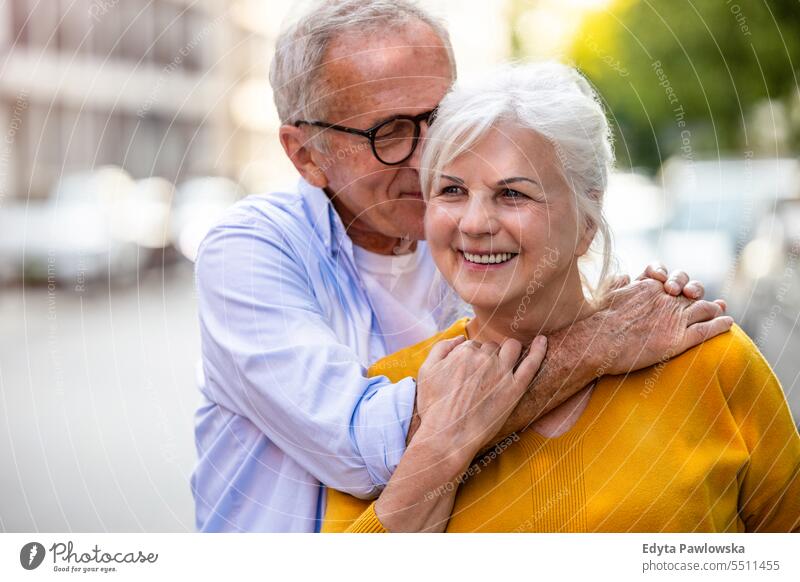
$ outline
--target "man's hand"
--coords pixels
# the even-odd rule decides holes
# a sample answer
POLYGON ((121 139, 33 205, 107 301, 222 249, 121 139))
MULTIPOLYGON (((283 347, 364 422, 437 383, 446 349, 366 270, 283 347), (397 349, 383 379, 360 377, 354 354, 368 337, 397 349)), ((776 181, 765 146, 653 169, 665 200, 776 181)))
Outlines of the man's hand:
MULTIPOLYGON (((702 300, 704 293, 703 285, 680 270, 670 273, 659 262, 648 266, 632 285, 628 276, 617 278, 605 302, 596 313, 565 328, 549 334, 547 356, 533 382, 496 436, 496 441, 510 434, 524 429, 601 375, 623 373, 656 364, 675 356, 707 339, 730 329, 733 319, 723 316, 727 305, 721 300, 710 302, 702 300)), ((431 385, 418 385, 415 409, 408 432, 409 443, 420 424, 419 407, 425 408, 431 385)))
MULTIPOLYGON (((684 271, 680 270, 676 270, 669 273, 663 264, 656 262, 647 266, 645 270, 636 280, 652 279, 662 283, 665 292, 673 296, 677 296, 682 295, 688 299, 699 300, 704 298, 705 290, 704 286, 699 280, 690 280, 689 275, 684 271)), ((630 278, 626 275, 621 275, 616 277, 611 286, 612 289, 619 289, 631 283, 630 278)), ((724 300, 714 300, 725 309, 726 307, 724 300)))
MULTIPOLYGON (((645 270, 636 280, 653 279, 662 282, 665 290, 669 295, 677 296, 683 294, 686 298, 696 300, 703 299, 705 292, 703 284, 699 281, 695 280, 691 280, 686 272, 681 270, 676 270, 670 273, 663 264, 656 262, 647 266, 645 270)), ((714 302, 720 302, 724 305, 723 300, 718 300, 714 302)))
MULTIPOLYGON (((613 290, 608 294, 600 310, 588 318, 588 322, 595 325, 597 339, 590 345, 602 356, 596 375, 613 374, 622 374, 662 362, 730 329, 733 319, 725 315, 725 302, 694 301, 682 296, 665 295, 663 283, 651 278, 641 277, 636 281, 624 287, 613 290)), ((676 281, 685 285, 688 280, 687 276, 676 281)), ((665 282, 672 282, 677 280, 665 278, 665 282)), ((698 292, 702 296, 702 286, 698 292)))
POLYGON ((734 320, 724 316, 726 305, 723 300, 703 301, 704 289, 701 283, 691 280, 684 271, 669 272, 658 263, 649 266, 633 285, 627 277, 618 277, 605 302, 595 314, 549 335, 547 356, 532 384, 497 435, 497 440, 525 428, 601 375, 623 373, 660 363, 730 328, 734 320))

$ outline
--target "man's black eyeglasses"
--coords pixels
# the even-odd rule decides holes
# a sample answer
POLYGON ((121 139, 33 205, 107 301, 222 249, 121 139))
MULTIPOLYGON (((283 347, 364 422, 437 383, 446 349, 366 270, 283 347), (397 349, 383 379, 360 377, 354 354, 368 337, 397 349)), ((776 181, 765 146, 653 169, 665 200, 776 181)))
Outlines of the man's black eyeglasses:
POLYGON ((309 125, 344 132, 367 138, 370 142, 374 156, 382 163, 386 165, 396 165, 407 161, 413 154, 417 146, 421 130, 421 123, 425 122, 430 126, 435 117, 437 109, 435 108, 415 116, 398 115, 385 120, 368 129, 363 130, 320 121, 295 121, 294 126, 309 125))

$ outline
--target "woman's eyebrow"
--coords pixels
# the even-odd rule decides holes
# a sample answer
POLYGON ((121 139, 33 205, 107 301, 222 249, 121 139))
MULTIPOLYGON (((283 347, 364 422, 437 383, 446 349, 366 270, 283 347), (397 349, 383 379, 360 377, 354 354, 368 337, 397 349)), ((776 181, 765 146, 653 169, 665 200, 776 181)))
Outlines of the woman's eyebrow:
POLYGON ((518 176, 516 177, 505 178, 497 182, 496 186, 498 187, 522 181, 528 182, 535 185, 539 186, 539 183, 535 180, 525 177, 518 176))
POLYGON ((442 174, 441 177, 457 183, 461 185, 464 185, 464 180, 460 178, 454 176, 446 175, 442 174))

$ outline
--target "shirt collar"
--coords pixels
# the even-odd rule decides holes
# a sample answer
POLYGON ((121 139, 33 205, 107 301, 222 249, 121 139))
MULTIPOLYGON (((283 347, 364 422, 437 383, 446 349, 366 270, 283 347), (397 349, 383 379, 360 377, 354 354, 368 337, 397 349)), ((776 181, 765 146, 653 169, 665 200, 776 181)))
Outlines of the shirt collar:
POLYGON ((314 229, 319 235, 325 247, 331 255, 336 254, 340 248, 344 248, 348 254, 352 256, 352 242, 347 234, 342 222, 325 191, 308 183, 305 179, 301 178, 298 187, 314 229))

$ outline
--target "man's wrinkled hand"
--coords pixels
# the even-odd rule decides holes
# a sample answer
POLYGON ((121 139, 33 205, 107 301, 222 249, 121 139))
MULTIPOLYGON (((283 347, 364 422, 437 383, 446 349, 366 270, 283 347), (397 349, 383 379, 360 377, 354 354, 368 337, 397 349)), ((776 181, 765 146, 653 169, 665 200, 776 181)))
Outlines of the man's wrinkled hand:
MULTIPOLYGON (((704 286, 700 281, 691 279, 685 271, 681 270, 675 270, 671 272, 660 262, 655 262, 647 266, 645 270, 636 280, 653 279, 659 281, 664 284, 664 290, 671 295, 676 296, 683 295, 689 299, 698 300, 703 299, 705 294, 705 290, 704 286)), ((725 309, 725 305, 723 300, 715 300, 725 309)))
MULTIPOLYGON (((662 280, 644 275, 629 285, 615 288, 608 293, 599 311, 592 316, 597 326, 597 339, 592 348, 599 352, 600 360, 598 374, 623 374, 662 362, 730 329, 734 319, 725 315, 725 301, 692 300, 685 296, 685 289, 689 281, 688 277, 679 276, 675 280, 665 275, 662 280), (671 281, 677 283, 684 293, 670 294, 664 286, 671 281)), ((700 285, 698 293, 702 296, 703 291, 700 285)))

